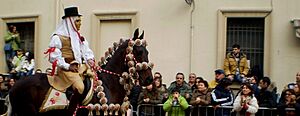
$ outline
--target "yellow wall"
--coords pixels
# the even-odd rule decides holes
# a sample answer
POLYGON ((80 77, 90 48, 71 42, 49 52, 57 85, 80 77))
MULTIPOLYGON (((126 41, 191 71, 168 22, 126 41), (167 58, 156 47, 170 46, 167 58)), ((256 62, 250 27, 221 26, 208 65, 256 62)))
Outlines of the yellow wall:
MULTIPOLYGON (((220 10, 232 11, 232 12, 269 11, 268 18, 268 24, 266 24, 266 29, 268 26, 268 35, 265 36, 268 41, 266 49, 267 53, 266 66, 268 70, 265 71, 266 76, 270 76, 277 84, 280 89, 287 83, 295 81, 296 72, 300 70, 300 56, 299 52, 300 48, 300 39, 295 37, 295 33, 290 20, 296 18, 300 18, 300 13, 299 0, 287 0, 289 1, 276 0, 195 0, 195 9, 191 16, 192 7, 186 4, 184 0, 89 0, 75 0, 1 0, 0 9, 0 19, 14 17, 38 16, 38 30, 36 47, 37 67, 43 70, 50 66, 43 52, 47 47, 49 42, 49 38, 63 14, 63 6, 75 5, 79 7, 80 12, 83 16, 82 28, 81 32, 88 40, 97 57, 104 55, 98 51, 94 51, 98 48, 94 42, 100 37, 97 33, 98 28, 95 23, 98 19, 98 14, 122 14, 131 13, 135 14, 132 30, 137 26, 145 31, 145 37, 149 44, 148 49, 150 53, 150 60, 155 63, 155 67, 152 72, 158 71, 162 73, 163 77, 163 82, 168 84, 175 80, 175 74, 182 71, 187 77, 190 72, 195 72, 198 76, 202 76, 209 81, 214 78, 214 70, 221 67, 223 62, 222 58, 219 54, 221 49, 219 44, 222 31, 220 28, 220 10), (192 24, 193 30, 191 30, 191 20, 192 24)), ((5 71, 4 57, 0 57, 1 64, 0 73, 5 71)), ((1 20, 0 31, 0 37, 3 38, 4 29, 3 20, 1 20)), ((4 42, 0 40, 0 47, 3 48, 4 42)), ((4 55, 3 50, 1 50, 0 55, 4 55)))

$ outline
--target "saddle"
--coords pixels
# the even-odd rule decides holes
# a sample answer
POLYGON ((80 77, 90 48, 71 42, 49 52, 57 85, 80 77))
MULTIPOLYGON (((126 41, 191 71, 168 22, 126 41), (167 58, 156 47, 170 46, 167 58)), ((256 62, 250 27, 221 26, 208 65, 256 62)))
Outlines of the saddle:
MULTIPOLYGON (((62 79, 54 79, 57 78, 62 78, 57 75, 52 76, 48 75, 48 77, 47 75, 48 81, 51 86, 48 91, 42 104, 40 108, 40 112, 46 112, 50 110, 63 109, 67 108, 68 104, 69 106, 69 102, 68 95, 65 93, 69 92, 67 93, 71 92, 66 88, 62 90, 61 87, 53 83, 60 83, 60 80, 62 79)), ((84 64, 79 68, 79 72, 78 70, 80 76, 83 81, 85 88, 84 86, 84 91, 82 95, 85 96, 83 100, 82 101, 82 105, 87 105, 91 100, 93 96, 93 85, 94 79, 93 81, 94 74, 91 70, 86 64, 84 64)))

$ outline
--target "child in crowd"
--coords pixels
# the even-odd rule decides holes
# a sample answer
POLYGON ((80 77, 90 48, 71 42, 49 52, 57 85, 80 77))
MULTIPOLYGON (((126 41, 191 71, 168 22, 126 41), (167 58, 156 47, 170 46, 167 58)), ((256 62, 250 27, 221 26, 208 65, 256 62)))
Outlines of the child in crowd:
POLYGON ((179 88, 174 88, 172 91, 172 95, 169 96, 168 100, 164 103, 163 107, 164 111, 168 112, 168 116, 183 116, 185 115, 185 111, 183 111, 187 109, 189 104, 188 103, 184 97, 180 95, 180 93, 178 92, 180 92, 179 88))

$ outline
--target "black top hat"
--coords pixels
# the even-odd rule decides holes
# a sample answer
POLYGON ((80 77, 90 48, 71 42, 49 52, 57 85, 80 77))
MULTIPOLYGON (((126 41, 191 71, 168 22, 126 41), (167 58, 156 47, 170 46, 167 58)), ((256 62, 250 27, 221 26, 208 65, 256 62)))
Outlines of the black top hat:
POLYGON ((63 19, 67 17, 74 16, 83 16, 78 13, 78 8, 76 7, 69 7, 64 9, 65 14, 66 15, 61 18, 63 19))

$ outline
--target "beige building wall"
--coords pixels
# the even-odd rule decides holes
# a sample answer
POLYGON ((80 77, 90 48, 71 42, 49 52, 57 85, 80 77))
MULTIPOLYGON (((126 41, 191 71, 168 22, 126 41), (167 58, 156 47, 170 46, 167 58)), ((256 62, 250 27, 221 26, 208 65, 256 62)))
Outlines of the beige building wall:
MULTIPOLYGON (((300 56, 299 52, 300 48, 300 39, 295 37, 295 32, 290 20, 296 18, 300 18, 300 7, 296 7, 300 2, 299 0, 290 0, 286 1, 278 0, 225 0, 195 0, 194 8, 186 4, 184 0, 127 0, 123 1, 115 0, 50 0, 1 0, 0 3, 0 36, 2 39, 6 29, 5 22, 20 18, 24 18, 31 21, 35 21, 37 25, 35 39, 35 55, 37 63, 37 68, 44 70, 51 65, 43 53, 47 48, 50 36, 63 15, 63 7, 72 5, 79 6, 80 13, 83 14, 82 28, 81 32, 90 43, 92 49, 94 50, 97 60, 104 55, 104 51, 115 41, 119 39, 113 35, 111 39, 108 35, 115 34, 122 37, 126 37, 131 34, 134 29, 138 27, 145 31, 145 37, 150 45, 148 47, 150 60, 155 63, 155 67, 152 72, 158 71, 162 73, 164 83, 169 84, 175 80, 175 74, 182 71, 188 77, 189 72, 194 72, 199 76, 201 76, 210 81, 214 78, 214 70, 218 68, 222 68, 225 51, 225 40, 226 36, 225 32, 226 20, 227 17, 249 17, 253 16, 260 17, 265 17, 265 68, 264 72, 266 76, 270 76, 280 89, 287 83, 295 81, 296 72, 300 70, 300 56), (123 20, 121 27, 112 20, 123 20), (114 26, 119 28, 109 28, 114 26)), ((5 72, 4 58, 0 56, 1 65, 0 72, 5 72)), ((0 46, 2 49, 5 41, 0 41, 0 46)), ((1 50, 0 55, 4 57, 4 50, 1 50)))

